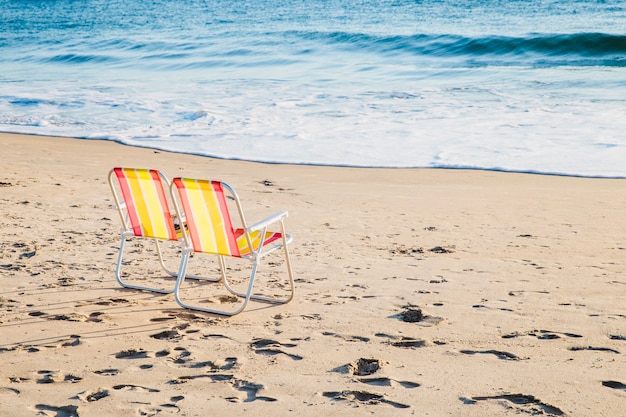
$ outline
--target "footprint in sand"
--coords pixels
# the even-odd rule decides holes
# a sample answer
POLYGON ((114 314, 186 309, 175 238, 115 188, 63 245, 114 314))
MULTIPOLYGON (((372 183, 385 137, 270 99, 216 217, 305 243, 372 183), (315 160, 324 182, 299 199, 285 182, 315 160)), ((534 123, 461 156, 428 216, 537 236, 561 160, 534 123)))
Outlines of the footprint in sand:
POLYGON ((24 351, 28 353, 35 353, 40 351, 40 349, 34 346, 28 345, 15 345, 17 346, 7 347, 2 347, 0 348, 0 352, 1 352, 24 351))
POLYGON ((66 382, 72 383, 76 383, 82 381, 83 378, 73 375, 69 374, 65 376, 63 381, 66 382))
POLYGON ((524 333, 516 332, 511 333, 501 336, 501 337, 506 339, 510 338, 514 338, 524 336, 530 336, 535 337, 540 340, 553 340, 561 338, 561 336, 572 338, 582 338, 582 335, 567 332, 563 332, 544 330, 531 330, 533 331, 523 332, 524 333))
POLYGON ((14 249, 9 252, 12 252, 18 254, 17 258, 21 260, 26 259, 31 258, 37 255, 38 246, 36 241, 31 241, 29 242, 17 242, 12 245, 14 249))
MULTIPOLYGON (((176 403, 184 399, 184 396, 175 396, 170 399, 171 403, 167 403, 156 406, 151 404, 147 405, 142 402, 143 407, 136 411, 141 415, 160 415, 164 412, 172 411, 173 415, 181 412, 176 403)), ((85 402, 95 402, 110 396, 111 394, 109 389, 100 388, 90 391, 85 391, 80 393, 75 397, 85 402)), ((112 387, 113 390, 134 391, 141 391, 149 393, 159 393, 160 390, 143 386, 131 384, 120 384, 112 387)), ((78 417, 78 413, 74 414, 64 414, 58 413, 57 416, 78 417)))
POLYGON ((152 393, 157 393, 161 391, 158 389, 151 388, 132 384, 120 384, 112 387, 115 390, 119 390, 140 391, 146 391, 152 393))
POLYGON ((382 404, 387 404, 397 408, 409 408, 410 405, 403 404, 386 399, 384 395, 372 393, 364 391, 358 391, 347 390, 343 391, 338 391, 334 392, 330 391, 321 393, 323 396, 338 401, 349 401, 354 403, 371 404, 369 405, 382 404))
POLYGON ((128 304, 131 302, 127 299, 123 298, 107 298, 109 299, 100 300, 94 303, 94 304, 103 306, 107 306, 124 304, 128 304))
POLYGON ((124 350, 119 352, 115 354, 115 358, 120 359, 140 359, 147 358, 148 356, 148 352, 142 349, 136 350, 138 349, 127 349, 129 350, 124 350))
POLYGON ((388 342, 391 346, 403 348, 421 348, 426 346, 427 344, 425 340, 415 339, 411 337, 406 337, 402 336, 399 341, 390 341, 388 342))
POLYGON ((159 340, 178 341, 182 339, 183 337, 176 329, 172 329, 170 330, 166 330, 156 334, 151 335, 149 336, 153 338, 159 340))
MULTIPOLYGON (((13 312, 15 308, 19 308, 19 306, 20 302, 16 300, 0 297, 0 308, 5 311, 8 312, 13 312)), ((4 267, 4 265, 0 265, 0 268, 4 267)))
POLYGON ((20 391, 18 389, 6 387, 0 387, 0 395, 7 394, 15 395, 19 395, 20 393, 20 391))
POLYGON ((182 320, 188 322, 201 323, 207 325, 214 325, 222 323, 222 319, 220 318, 209 317, 205 315, 199 315, 194 313, 183 311, 169 310, 165 310, 162 312, 168 316, 163 317, 159 317, 150 319, 151 322, 160 322, 172 320, 182 320))
POLYGON ((164 357, 169 355, 170 353, 170 351, 166 349, 159 351, 155 353, 155 357, 164 357))
POLYGON ((236 369, 238 366, 238 362, 237 358, 233 357, 229 357, 224 360, 224 364, 218 364, 212 361, 206 361, 193 363, 188 367, 195 369, 206 368, 210 368, 211 371, 224 371, 236 369))
POLYGON ((620 354, 620 352, 614 349, 610 348, 601 347, 589 346, 581 346, 577 347, 572 347, 568 348, 568 350, 573 351, 581 351, 586 350, 593 351, 612 352, 610 353, 620 354))
POLYGON ((218 369, 223 370, 228 370, 235 369, 239 366, 238 361, 236 357, 228 357, 224 359, 225 363, 225 364, 219 366, 218 369))
MULTIPOLYGON (((404 348, 408 348, 412 349, 416 348, 420 348, 428 346, 428 342, 424 340, 411 337, 407 336, 397 336, 391 335, 384 333, 376 333, 375 336, 387 339, 382 343, 388 344, 395 347, 404 348)), ((442 345, 446 344, 445 342, 433 341, 432 343, 436 345, 442 345)))
POLYGON ((47 370, 41 370, 36 373, 42 376, 36 382, 39 384, 50 384, 58 382, 75 383, 80 382, 83 378, 70 374, 64 375, 66 376, 61 376, 59 372, 55 371, 47 370))
POLYGON ((109 390, 100 388, 94 391, 85 391, 78 394, 77 398, 85 402, 95 402, 110 395, 109 390))
POLYGON ((270 355, 276 355, 280 354, 285 355, 294 360, 302 360, 304 357, 294 354, 288 353, 280 349, 280 347, 287 347, 289 348, 298 346, 296 344, 288 343, 281 343, 277 341, 269 339, 257 339, 251 343, 251 347, 254 349, 255 353, 270 355))
MULTIPOLYGON (((518 406, 516 411, 519 413, 535 415, 559 416, 563 416, 564 412, 557 407, 544 403, 532 395, 520 394, 499 394, 501 395, 485 396, 478 396, 468 399, 464 397, 460 399, 466 404, 475 404, 479 401, 498 400, 502 401, 503 400, 518 406)), ((503 407, 510 408, 508 404, 503 404, 503 407)))
POLYGON ((151 318, 150 321, 153 322, 161 322, 175 320, 176 318, 177 317, 170 316, 169 317, 165 317, 151 318))
POLYGON ((371 338, 361 336, 351 335, 342 335, 335 333, 326 331, 322 333, 325 336, 331 336, 342 339, 349 342, 369 342, 371 338))
POLYGON ((113 376, 117 375, 120 371, 118 369, 114 369, 108 368, 110 369, 106 369, 94 371, 92 372, 98 375, 107 376, 113 376))
POLYGON ((358 376, 365 376, 365 378, 359 378, 358 381, 369 385, 382 386, 392 386, 395 382, 405 388, 415 388, 421 385, 418 383, 407 381, 401 381, 385 377, 369 377, 381 369, 382 365, 380 359, 370 358, 361 358, 356 361, 333 369, 333 371, 358 376))
POLYGON ((47 370, 43 370, 36 372, 40 375, 42 375, 43 376, 39 379, 37 381, 38 384, 48 384, 56 382, 55 377, 56 372, 47 370))
POLYGON ((225 398, 227 401, 236 403, 243 402, 263 401, 270 402, 278 401, 274 398, 260 395, 257 394, 265 388, 263 385, 244 380, 237 379, 232 374, 198 374, 200 375, 185 376, 181 376, 174 380, 169 381, 168 384, 183 384, 191 380, 207 378, 216 383, 229 383, 235 390, 246 393, 246 397, 242 398, 235 396, 225 398))
POLYGON ((620 390, 625 390, 626 392, 626 384, 616 381, 609 380, 607 381, 602 381, 602 385, 606 387, 607 387, 620 390))
POLYGON ((353 364, 348 365, 351 367, 353 375, 364 376, 373 374, 380 370, 381 366, 381 361, 378 359, 360 358, 353 364))
POLYGON ((495 350, 473 351, 475 350, 461 350, 460 352, 464 354, 472 355, 477 354, 490 354, 495 355, 498 359, 505 360, 510 360, 517 361, 522 359, 514 354, 508 352, 495 350))
POLYGON ((200 374, 196 375, 179 376, 177 379, 168 381, 167 384, 174 385, 184 384, 188 382, 196 379, 200 379, 207 378, 214 382, 219 382, 230 381, 234 379, 234 375, 230 374, 200 374))
POLYGON ((51 375, 44 375, 43 377, 37 380, 37 383, 40 384, 50 384, 55 382, 55 381, 51 375))
POLYGON ((82 336, 78 335, 70 335, 69 338, 71 340, 64 341, 60 341, 62 342, 61 346, 64 347, 73 347, 77 346, 81 344, 80 337, 82 336))
POLYGON ((178 365, 184 365, 191 361, 191 352, 182 347, 177 347, 173 349, 179 352, 177 357, 172 362, 178 365))
POLYGON ((405 388, 411 389, 419 387, 420 385, 419 383, 408 381, 401 381, 385 377, 373 377, 371 378, 362 378, 358 381, 369 385, 380 386, 392 386, 396 383, 405 388))
POLYGON ((71 313, 69 314, 59 314, 51 316, 48 317, 48 320, 66 321, 75 322, 85 322, 89 320, 86 316, 75 313, 71 313))
POLYGON ((415 256, 416 255, 423 254, 425 250, 421 247, 408 247, 404 245, 398 245, 388 250, 390 251, 388 252, 393 255, 415 256))
POLYGON ((425 315, 420 307, 412 304, 408 304, 402 307, 403 311, 397 314, 392 316, 399 319, 404 322, 411 323, 418 323, 423 326, 430 326, 439 324, 445 320, 440 317, 425 315))
POLYGON ((101 312, 92 312, 87 319, 87 322, 100 323, 105 321, 105 318, 108 318, 105 313, 101 312))
POLYGON ((170 414, 178 414, 181 410, 174 404, 160 404, 162 405, 154 406, 142 407, 137 410, 138 415, 143 416, 152 416, 161 415, 165 413, 170 414))
MULTIPOLYGON (((268 402, 272 402, 277 401, 277 399, 270 397, 258 395, 259 391, 263 390, 264 386, 261 384, 253 383, 248 381, 235 379, 232 384, 233 388, 246 394, 246 398, 243 399, 243 402, 264 401, 268 402)), ((228 401, 235 402, 233 397, 229 397, 228 401)), ((236 402, 242 401, 240 400, 236 402)))
POLYGON ((366 376, 371 375, 377 372, 382 367, 380 359, 370 358, 360 358, 354 362, 346 364, 333 369, 334 372, 336 372, 358 376, 366 376))
MULTIPOLYGON (((81 345, 81 335, 70 335, 66 338, 57 340, 57 341, 44 344, 38 347, 53 348, 58 348, 75 347, 81 345)), ((27 347, 21 347, 29 352, 38 352, 39 348, 31 346, 27 347)))
POLYGON ((430 249, 428 250, 431 252, 439 254, 446 254, 453 253, 455 252, 454 248, 455 250, 454 246, 447 247, 441 246, 437 246, 430 249))
POLYGON ((35 408, 44 412, 48 411, 56 413, 55 416, 58 417, 79 417, 78 410, 78 406, 73 405, 61 406, 61 407, 43 404, 36 404, 35 408))

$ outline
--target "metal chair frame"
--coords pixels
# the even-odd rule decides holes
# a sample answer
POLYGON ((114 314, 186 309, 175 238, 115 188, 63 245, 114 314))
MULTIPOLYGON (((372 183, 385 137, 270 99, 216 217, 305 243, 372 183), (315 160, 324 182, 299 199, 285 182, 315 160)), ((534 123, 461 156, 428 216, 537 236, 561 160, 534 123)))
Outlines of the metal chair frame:
POLYGON ((285 229, 284 220, 288 215, 288 211, 281 211, 250 226, 247 225, 240 200, 235 190, 225 182, 184 178, 178 177, 173 180, 170 186, 173 203, 177 217, 181 219, 186 231, 182 238, 183 244, 182 257, 174 292, 176 300, 182 307, 216 314, 232 316, 243 311, 250 299, 277 304, 285 304, 292 300, 294 295, 294 286, 293 275, 288 248, 288 244, 292 241, 292 236, 286 233, 285 229), (219 280, 229 292, 243 300, 237 308, 229 311, 202 307, 184 302, 181 298, 181 288, 188 277, 187 269, 191 253, 203 253, 217 256, 220 273, 219 280), (282 248, 284 252, 289 288, 289 295, 285 298, 273 297, 252 293, 257 270, 263 258, 282 248), (230 217, 230 211, 227 207, 225 194, 221 195, 221 203, 226 212, 219 218, 211 218, 205 208, 192 205, 188 202, 184 202, 188 190, 186 186, 187 182, 194 182, 206 187, 218 185, 228 192, 234 201, 237 209, 237 213, 242 227, 235 230, 230 217), (230 253, 199 247, 191 236, 191 232, 201 234, 204 230, 191 230, 197 226, 191 220, 197 216, 204 216, 203 221, 223 224, 232 239, 232 232, 240 233, 239 238, 245 237, 244 251, 230 253), (234 289, 228 279, 226 274, 225 257, 245 259, 253 265, 245 293, 234 289), (279 232, 268 231, 269 225, 278 224, 279 232), (258 245, 254 239, 259 236, 258 245), (268 242, 267 236, 271 237, 268 242))

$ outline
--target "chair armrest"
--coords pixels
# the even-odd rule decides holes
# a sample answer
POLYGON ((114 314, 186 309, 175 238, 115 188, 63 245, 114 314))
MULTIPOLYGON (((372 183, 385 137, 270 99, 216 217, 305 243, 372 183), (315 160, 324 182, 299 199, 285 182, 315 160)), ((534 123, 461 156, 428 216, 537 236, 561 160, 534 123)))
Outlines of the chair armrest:
POLYGON ((251 232, 255 231, 260 230, 266 227, 270 224, 280 221, 284 218, 288 216, 288 211, 281 211, 274 214, 248 227, 248 231, 251 232))

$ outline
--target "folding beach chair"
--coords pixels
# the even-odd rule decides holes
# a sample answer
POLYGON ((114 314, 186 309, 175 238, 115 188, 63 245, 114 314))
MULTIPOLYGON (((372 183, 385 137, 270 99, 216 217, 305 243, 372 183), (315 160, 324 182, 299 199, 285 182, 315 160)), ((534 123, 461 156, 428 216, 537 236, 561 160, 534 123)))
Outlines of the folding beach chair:
POLYGON ((289 214, 284 210, 248 227, 239 198, 233 188, 224 182, 185 178, 174 178, 171 187, 175 208, 179 218, 183 218, 187 232, 183 235, 184 246, 181 264, 175 287, 175 298, 182 307, 224 315, 235 315, 242 311, 250 299, 280 304, 289 302, 294 296, 294 284, 288 249, 292 237, 285 232, 284 219, 289 214), (191 305, 181 301, 181 288, 185 281, 189 258, 192 253, 216 254, 221 276, 220 280, 229 292, 243 299, 238 308, 231 311, 220 310, 191 305), (260 295, 252 293, 256 272, 263 257, 282 248, 283 249, 288 278, 288 296, 282 297, 260 295), (225 258, 242 258, 252 263, 252 271, 248 280, 246 292, 239 292, 234 289, 226 275, 225 258), (227 198, 232 198, 238 212, 240 229, 234 227, 229 209, 227 198), (279 231, 271 231, 267 228, 273 224, 279 231))
MULTIPOLYGON (((111 170, 108 177, 109 183, 122 224, 121 241, 116 268, 116 278, 121 287, 152 291, 160 293, 171 293, 175 290, 173 285, 168 289, 156 288, 131 284, 124 281, 121 276, 125 243, 130 237, 146 238, 154 241, 160 266, 170 276, 175 277, 179 274, 169 269, 165 264, 160 242, 170 241, 177 242, 182 238, 179 219, 175 216, 170 208, 171 201, 168 178, 158 170, 117 167, 111 170)), ((189 276, 195 278, 201 277, 189 276)))

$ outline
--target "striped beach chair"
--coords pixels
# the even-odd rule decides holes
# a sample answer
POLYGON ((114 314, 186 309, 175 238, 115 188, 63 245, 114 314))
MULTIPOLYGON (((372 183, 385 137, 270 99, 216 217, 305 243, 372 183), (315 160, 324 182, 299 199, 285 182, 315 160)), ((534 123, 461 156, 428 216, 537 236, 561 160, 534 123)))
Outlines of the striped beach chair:
POLYGON ((175 277, 179 274, 171 270, 165 264, 160 242, 170 241, 179 242, 183 235, 180 226, 180 222, 171 208, 171 199, 168 178, 158 170, 116 167, 110 171, 108 179, 117 209, 122 223, 121 240, 116 268, 116 278, 121 287, 152 291, 160 293, 172 293, 174 289, 173 283, 166 289, 131 284, 122 280, 122 268, 125 243, 130 238, 146 238, 154 241, 160 267, 170 276, 175 277))
POLYGON ((174 204, 178 217, 183 218, 187 232, 183 236, 184 246, 181 265, 175 287, 175 298, 182 307, 224 315, 235 315, 242 311, 250 299, 280 304, 289 302, 294 296, 294 284, 288 249, 288 245, 293 238, 285 232, 284 218, 289 214, 284 210, 248 227, 240 201, 234 189, 224 182, 186 178, 175 178, 172 182, 171 187, 174 204), (220 273, 220 280, 228 291, 242 300, 235 309, 228 311, 201 307, 183 302, 181 298, 181 288, 185 281, 188 262, 192 253, 203 253, 217 256, 220 273), (288 279, 288 296, 280 297, 252 294, 257 269, 263 257, 280 249, 283 250, 288 279), (226 276, 225 258, 239 258, 251 262, 252 270, 244 292, 235 290, 226 276), (235 228, 228 203, 229 197, 234 202, 239 228, 235 228), (269 230, 271 225, 279 230, 269 230))

